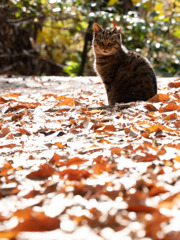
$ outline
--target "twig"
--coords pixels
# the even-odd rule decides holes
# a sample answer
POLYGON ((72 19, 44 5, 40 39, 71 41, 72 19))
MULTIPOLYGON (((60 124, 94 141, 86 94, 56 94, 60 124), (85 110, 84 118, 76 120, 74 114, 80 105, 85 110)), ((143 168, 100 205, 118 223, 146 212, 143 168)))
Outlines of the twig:
POLYGON ((105 105, 107 106, 95 107, 90 107, 89 109, 89 107, 86 109, 91 110, 102 110, 112 108, 116 106, 112 105, 105 105))

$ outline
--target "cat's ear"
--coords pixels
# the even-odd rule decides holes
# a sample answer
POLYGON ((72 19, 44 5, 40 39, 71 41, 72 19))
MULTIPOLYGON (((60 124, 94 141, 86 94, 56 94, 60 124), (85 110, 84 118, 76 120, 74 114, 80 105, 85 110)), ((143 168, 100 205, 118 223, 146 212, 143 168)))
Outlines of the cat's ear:
POLYGON ((96 23, 94 23, 94 32, 97 33, 101 32, 102 30, 102 28, 96 23))
POLYGON ((115 27, 112 29, 112 33, 118 33, 116 34, 121 33, 121 27, 117 27, 119 28, 115 27))

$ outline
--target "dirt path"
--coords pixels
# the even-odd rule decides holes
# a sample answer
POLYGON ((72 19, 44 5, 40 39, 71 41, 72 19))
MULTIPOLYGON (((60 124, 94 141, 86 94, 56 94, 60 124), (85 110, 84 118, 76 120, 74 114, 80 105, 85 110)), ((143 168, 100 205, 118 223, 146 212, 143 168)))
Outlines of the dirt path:
POLYGON ((41 77, 19 78, 6 78, 0 77, 0 223, 0 239, 32 240, 54 240, 58 239, 69 240, 141 240, 180 240, 179 228, 180 177, 180 97, 179 92, 180 80, 176 78, 158 79, 159 93, 151 101, 145 102, 130 103, 125 108, 121 105, 110 109, 97 109, 106 102, 104 87, 98 78, 91 77, 83 78, 41 77))

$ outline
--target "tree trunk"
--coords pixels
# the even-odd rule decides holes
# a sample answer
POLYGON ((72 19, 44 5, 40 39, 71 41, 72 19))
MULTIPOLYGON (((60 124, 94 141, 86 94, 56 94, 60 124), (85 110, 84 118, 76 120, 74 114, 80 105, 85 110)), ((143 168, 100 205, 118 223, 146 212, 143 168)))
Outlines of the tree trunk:
POLYGON ((88 42, 92 41, 92 32, 91 30, 92 22, 89 22, 89 23, 86 33, 85 32, 84 46, 81 59, 81 63, 80 68, 78 74, 79 76, 83 76, 84 72, 85 65, 86 61, 87 53, 88 42))

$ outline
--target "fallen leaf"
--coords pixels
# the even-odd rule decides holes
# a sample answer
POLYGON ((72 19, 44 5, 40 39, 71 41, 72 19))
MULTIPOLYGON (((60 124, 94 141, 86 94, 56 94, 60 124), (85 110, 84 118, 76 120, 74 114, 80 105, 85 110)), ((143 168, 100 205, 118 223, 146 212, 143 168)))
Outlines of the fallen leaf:
POLYGON ((174 194, 173 195, 168 197, 165 199, 159 202, 158 207, 159 208, 164 208, 171 209, 180 202, 180 194, 179 192, 174 194))
POLYGON ((7 126, 3 128, 1 128, 0 134, 0 138, 2 138, 6 136, 6 135, 10 133, 10 128, 7 126))
POLYGON ((152 104, 146 104, 144 107, 149 111, 154 111, 152 112, 159 110, 152 104))
POLYGON ((56 100, 63 100, 67 97, 64 95, 60 95, 62 96, 58 96, 57 95, 56 100))
POLYGON ((159 110, 160 113, 165 112, 174 111, 180 109, 180 105, 174 104, 176 103, 170 103, 164 107, 161 107, 159 110))
POLYGON ((105 125, 105 127, 101 130, 104 131, 110 131, 115 132, 116 130, 114 126, 112 125, 105 125))
POLYGON ((57 142, 53 144, 55 145, 59 148, 65 148, 67 146, 59 142, 57 142))
POLYGON ((102 138, 99 140, 98 139, 98 143, 104 144, 105 143, 110 144, 111 142, 109 140, 102 138))
POLYGON ((0 148, 12 148, 16 146, 16 144, 8 144, 4 145, 0 145, 0 148))
POLYGON ((56 217, 53 218, 46 215, 45 214, 44 212, 36 212, 32 210, 30 215, 27 215, 24 220, 24 222, 20 215, 19 217, 21 220, 16 227, 13 228, 12 231, 25 232, 32 232, 51 231, 59 228, 60 222, 60 220, 56 217))
POLYGON ((34 171, 28 174, 26 177, 33 180, 43 180, 53 175, 54 173, 54 169, 47 164, 47 163, 44 164, 39 166, 39 169, 36 171, 34 171))
POLYGON ((148 127, 145 128, 145 130, 149 130, 151 132, 157 132, 155 133, 163 131, 172 132, 177 132, 173 130, 172 129, 160 124, 155 124, 155 125, 148 127))
POLYGON ((129 204, 126 210, 129 211, 131 211, 139 213, 139 212, 150 213, 158 211, 157 209, 153 207, 140 204, 133 203, 135 204, 129 204))
POLYGON ((180 86, 180 82, 170 82, 168 85, 168 87, 173 88, 179 88, 180 86))
POLYGON ((161 186, 153 186, 150 190, 148 194, 150 197, 156 196, 157 195, 163 193, 170 192, 163 187, 161 186))
POLYGON ((66 98, 62 100, 59 102, 59 105, 64 106, 62 105, 69 106, 76 106, 77 105, 76 101, 72 98, 66 98))
POLYGON ((111 155, 121 155, 121 153, 122 149, 118 147, 115 147, 111 149, 111 155))
POLYGON ((137 162, 150 162, 156 160, 158 160, 160 158, 156 155, 150 154, 146 154, 146 156, 143 156, 137 155, 132 159, 135 160, 137 162))
POLYGON ((52 163, 54 163, 60 160, 60 158, 61 158, 59 154, 55 153, 54 154, 52 158, 51 158, 49 162, 52 163))
POLYGON ((151 102, 155 102, 153 103, 159 102, 168 101, 170 99, 168 95, 159 93, 159 94, 154 95, 154 96, 147 101, 151 102))
POLYGON ((171 113, 173 114, 167 115, 163 118, 166 120, 174 120, 178 118, 178 115, 175 113, 171 113))
POLYGON ((89 160, 78 158, 80 157, 73 157, 75 158, 68 159, 67 162, 67 166, 75 165, 79 165, 84 163, 88 161, 89 160))
POLYGON ((19 93, 8 93, 10 94, 6 94, 2 97, 10 98, 8 97, 14 97, 15 98, 21 96, 21 94, 19 93))
POLYGON ((114 168, 117 165, 112 163, 111 163, 106 160, 101 154, 100 156, 97 156, 99 157, 93 159, 94 166, 93 164, 93 166, 95 174, 98 174, 99 175, 103 173, 104 172, 112 172, 114 168))
POLYGON ((66 169, 64 170, 59 172, 59 174, 61 178, 65 178, 65 176, 67 180, 74 181, 80 181, 82 179, 86 179, 91 175, 87 170, 83 169, 66 169))
POLYGON ((4 104, 5 103, 9 101, 5 99, 1 96, 0 97, 0 104, 4 104))
POLYGON ((180 156, 178 154, 174 159, 179 162, 180 162, 180 156))
POLYGON ((30 132, 23 128, 19 128, 18 130, 17 128, 17 131, 23 134, 30 136, 31 135, 30 132))

